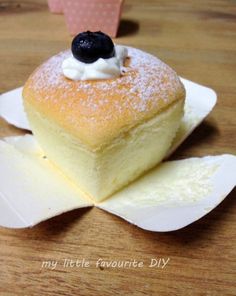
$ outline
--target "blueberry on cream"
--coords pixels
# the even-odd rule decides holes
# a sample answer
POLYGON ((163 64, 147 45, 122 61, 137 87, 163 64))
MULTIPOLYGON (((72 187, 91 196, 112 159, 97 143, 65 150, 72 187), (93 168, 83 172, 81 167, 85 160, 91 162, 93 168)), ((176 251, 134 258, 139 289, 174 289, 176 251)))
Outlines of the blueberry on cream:
POLYGON ((115 56, 115 51, 113 42, 109 36, 100 31, 96 32, 92 32, 88 31, 79 34, 74 38, 72 42, 71 49, 73 56, 78 60, 84 63, 92 63, 96 61, 100 58, 107 59, 115 56))
POLYGON ((91 80, 110 79, 120 77, 124 72, 124 62, 127 56, 128 52, 126 47, 118 45, 114 45, 113 42, 109 36, 99 31, 97 32, 92 32, 88 31, 79 34, 73 39, 71 47, 71 56, 65 59, 62 64, 62 70, 65 77, 72 80, 91 80))

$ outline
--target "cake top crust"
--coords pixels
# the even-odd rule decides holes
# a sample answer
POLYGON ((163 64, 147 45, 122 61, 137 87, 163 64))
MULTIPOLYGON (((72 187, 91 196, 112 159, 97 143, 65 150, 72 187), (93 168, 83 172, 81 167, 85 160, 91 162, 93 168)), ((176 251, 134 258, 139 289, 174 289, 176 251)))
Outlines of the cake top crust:
POLYGON ((183 86, 176 73, 167 65, 157 58, 152 55, 135 48, 127 47, 128 51, 128 57, 125 62, 124 72, 121 77, 105 80, 98 80, 76 81, 70 80, 64 76, 61 67, 63 60, 71 55, 70 51, 64 51, 52 57, 36 69, 31 75, 24 86, 23 93, 24 102, 29 106, 37 110, 41 115, 57 124, 67 132, 79 139, 81 143, 93 150, 99 149, 105 145, 110 143, 123 132, 127 132, 134 127, 145 122, 164 110, 173 103, 185 98, 185 91, 183 86))

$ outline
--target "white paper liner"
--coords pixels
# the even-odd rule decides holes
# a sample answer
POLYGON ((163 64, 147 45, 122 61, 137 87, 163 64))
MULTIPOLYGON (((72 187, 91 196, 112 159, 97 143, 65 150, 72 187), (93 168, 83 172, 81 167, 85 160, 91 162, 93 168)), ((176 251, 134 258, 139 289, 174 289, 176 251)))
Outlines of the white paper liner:
POLYGON ((98 207, 123 218, 131 223, 136 225, 146 230, 163 232, 176 230, 186 226, 201 218, 213 209, 229 194, 236 184, 236 157, 232 155, 222 155, 218 156, 209 156, 201 158, 192 158, 184 160, 164 162, 159 167, 147 174, 107 200, 99 204, 98 207))
POLYGON ((94 205, 91 202, 84 199, 78 189, 44 157, 34 140, 33 136, 8 137, 6 142, 0 140, 0 225, 13 228, 20 228, 33 226, 42 221, 70 210, 94 205))
POLYGON ((184 116, 181 123, 180 127, 177 133, 170 149, 166 156, 166 158, 172 154, 188 136, 204 119, 211 111, 215 105, 217 100, 217 96, 213 89, 203 86, 202 86, 191 81, 181 78, 181 80, 185 87, 186 93, 186 97, 184 111, 184 116))
POLYGON ((31 130, 23 105, 22 94, 23 87, 18 88, 0 95, 0 116, 6 120, 9 123, 17 127, 22 129, 31 130))
MULTIPOLYGON (((42 221, 66 211, 77 208, 92 206, 93 203, 84 198, 78 189, 61 173, 45 159, 33 136, 9 137, 0 142, 0 225, 8 227, 17 228, 32 226, 42 221)), ((179 229, 193 222, 214 208, 231 190, 235 185, 235 175, 232 170, 235 169, 235 157, 228 155, 213 157, 207 157, 203 159, 194 159, 195 165, 195 171, 203 174, 209 174, 209 163, 215 168, 209 176, 206 186, 214 189, 211 194, 207 191, 202 191, 189 196, 189 198, 181 200, 181 194, 185 187, 187 192, 190 188, 186 178, 175 177, 168 181, 170 193, 176 192, 177 196, 169 195, 168 191, 162 191, 162 202, 160 202, 160 194, 156 196, 158 183, 164 167, 169 167, 169 173, 175 171, 177 167, 182 167, 181 163, 186 162, 186 171, 191 171, 193 159, 175 162, 162 163, 153 173, 153 182, 146 181, 144 186, 147 195, 140 194, 140 187, 145 181, 141 179, 97 206, 105 210, 113 213, 145 229, 156 231, 167 231, 179 229), (227 175, 227 181, 222 185, 223 175, 227 175), (176 191, 176 182, 180 184, 182 189, 176 191), (153 204, 150 207, 150 200, 153 204), (216 186, 220 183, 221 187, 216 186), (221 178, 221 183, 218 182, 221 178)), ((168 154, 172 153, 203 119, 209 114, 216 102, 216 95, 214 91, 208 88, 186 80, 182 79, 187 93, 184 118, 173 145, 168 154)), ((0 115, 11 124, 24 129, 30 129, 23 107, 21 93, 22 87, 0 96, 0 115)), ((195 182, 196 187, 200 184, 195 182)))

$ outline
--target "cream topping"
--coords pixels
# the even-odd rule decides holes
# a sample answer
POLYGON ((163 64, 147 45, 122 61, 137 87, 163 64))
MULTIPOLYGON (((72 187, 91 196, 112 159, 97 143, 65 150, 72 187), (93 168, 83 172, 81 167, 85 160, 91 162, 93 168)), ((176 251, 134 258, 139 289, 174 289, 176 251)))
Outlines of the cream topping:
POLYGON ((121 75, 124 70, 124 61, 127 56, 128 51, 126 47, 117 45, 115 47, 115 56, 111 58, 107 59, 100 58, 96 61, 92 63, 84 63, 71 56, 63 61, 62 66, 62 70, 64 75, 68 78, 72 80, 90 80, 109 79, 121 76, 121 75))

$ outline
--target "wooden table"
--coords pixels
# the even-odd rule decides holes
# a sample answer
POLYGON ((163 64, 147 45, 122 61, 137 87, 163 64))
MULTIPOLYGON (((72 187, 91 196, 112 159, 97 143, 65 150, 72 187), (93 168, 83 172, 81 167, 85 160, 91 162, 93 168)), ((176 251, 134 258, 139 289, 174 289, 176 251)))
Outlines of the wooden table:
MULTIPOLYGON (((73 211, 40 224, 32 229, 16 230, 0 228, 0 295, 166 295, 236 295, 235 235, 236 211, 234 199, 236 191, 233 191, 217 209, 199 221, 184 229, 170 233, 153 233, 142 230, 114 216, 97 209, 73 211), (144 268, 96 268, 95 263, 100 258, 107 260, 135 260, 144 262, 144 268), (90 262, 90 267, 63 267, 63 259, 82 260, 83 258, 90 262), (148 266, 152 258, 170 258, 165 268, 152 268, 148 266), (59 262, 55 270, 41 266, 45 260, 53 260, 59 262)), ((235 153, 236 134, 235 129, 236 87, 236 2, 227 0, 205 1, 184 1, 126 0, 119 36, 115 42, 127 44, 146 50, 158 56, 173 67, 182 76, 215 89, 218 94, 218 104, 210 116, 178 150, 172 158, 180 158, 227 153, 235 153)), ((0 31, 1 40, 0 47, 0 91, 3 92, 22 85, 34 68, 50 56, 70 46, 71 39, 66 30, 63 16, 49 14, 45 1, 0 1, 1 24, 0 31)), ((22 134, 22 132, 0 119, 0 136, 22 134)))

